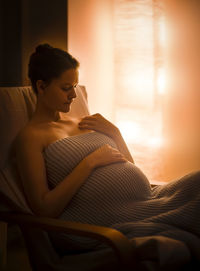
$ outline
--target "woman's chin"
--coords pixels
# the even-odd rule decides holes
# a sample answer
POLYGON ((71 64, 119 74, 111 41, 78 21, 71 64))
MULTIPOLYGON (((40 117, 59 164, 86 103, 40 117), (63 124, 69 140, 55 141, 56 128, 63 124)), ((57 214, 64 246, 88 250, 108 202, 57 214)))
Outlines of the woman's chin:
POLYGON ((62 110, 59 111, 65 113, 66 113, 70 111, 70 104, 64 104, 64 108, 63 106, 62 110))

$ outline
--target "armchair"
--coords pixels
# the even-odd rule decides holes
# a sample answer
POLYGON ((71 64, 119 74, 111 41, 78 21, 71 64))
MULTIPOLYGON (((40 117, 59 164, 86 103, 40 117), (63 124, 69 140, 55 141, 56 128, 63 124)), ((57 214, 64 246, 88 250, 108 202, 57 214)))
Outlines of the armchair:
MULTIPOLYGON (((2 271, 6 266, 7 244, 7 224, 17 224, 20 228, 24 238, 30 260, 31 266, 34 271, 39 270, 111 270, 133 270, 134 264, 134 253, 132 244, 123 234, 113 229, 92 225, 64 221, 43 217, 35 217, 27 204, 20 184, 18 175, 13 161, 12 148, 13 142, 18 132, 28 120, 34 111, 36 99, 30 87, 21 87, 17 88, 0 88, 0 124, 2 128, 0 143, 0 267, 2 271), (92 251, 87 253, 68 255, 61 255, 56 251, 48 237, 49 231, 60 232, 94 238, 106 244, 107 248, 97 251, 92 251)), ((73 104, 70 114, 82 116, 88 114, 87 97, 86 92, 84 87, 79 86, 77 90, 77 98, 73 104)))

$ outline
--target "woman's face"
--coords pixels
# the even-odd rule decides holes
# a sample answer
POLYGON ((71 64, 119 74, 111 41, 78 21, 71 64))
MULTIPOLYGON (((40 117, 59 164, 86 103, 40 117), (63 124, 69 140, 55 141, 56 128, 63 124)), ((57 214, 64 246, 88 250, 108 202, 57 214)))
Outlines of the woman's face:
POLYGON ((38 98, 41 98, 45 106, 51 110, 62 112, 68 112, 70 109, 70 105, 72 102, 75 97, 76 99, 76 94, 75 89, 78 83, 78 70, 76 69, 71 69, 64 71, 58 78, 52 79, 50 83, 46 86, 43 81, 39 80, 41 82, 37 84, 38 88, 38 98))

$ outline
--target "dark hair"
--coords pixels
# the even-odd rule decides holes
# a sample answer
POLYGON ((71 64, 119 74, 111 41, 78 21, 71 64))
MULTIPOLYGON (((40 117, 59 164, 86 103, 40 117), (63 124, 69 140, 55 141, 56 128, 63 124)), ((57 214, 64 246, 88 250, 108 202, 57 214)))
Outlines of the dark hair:
POLYGON ((56 48, 53 47, 48 44, 42 44, 38 46, 37 46, 35 51, 30 57, 30 59, 28 69, 28 75, 31 81, 34 92, 37 94, 37 89, 36 84, 37 80, 42 80, 48 84, 51 80, 60 76, 63 71, 70 69, 75 69, 79 67, 79 62, 68 53, 63 50, 56 48))

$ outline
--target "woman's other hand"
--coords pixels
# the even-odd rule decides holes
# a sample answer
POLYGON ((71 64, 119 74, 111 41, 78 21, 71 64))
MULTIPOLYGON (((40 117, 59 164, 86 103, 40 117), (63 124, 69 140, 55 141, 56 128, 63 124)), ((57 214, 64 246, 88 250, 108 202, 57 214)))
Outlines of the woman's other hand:
POLYGON ((127 160, 124 156, 124 155, 120 153, 117 149, 111 147, 110 145, 106 144, 96 150, 90 154, 85 158, 86 161, 92 169, 102 166, 105 166, 110 164, 122 162, 127 162, 127 160))
POLYGON ((89 116, 83 117, 79 124, 79 128, 82 129, 93 130, 104 134, 112 138, 115 142, 120 153, 123 154, 126 159, 132 163, 134 163, 131 153, 130 153, 126 144, 121 134, 119 129, 113 124, 106 119, 100 114, 96 114, 89 116))
POLYGON ((79 124, 79 128, 82 129, 93 130, 98 132, 103 133, 111 137, 112 138, 119 135, 119 129, 113 124, 103 117, 101 114, 98 113, 93 115, 84 117, 79 124))

